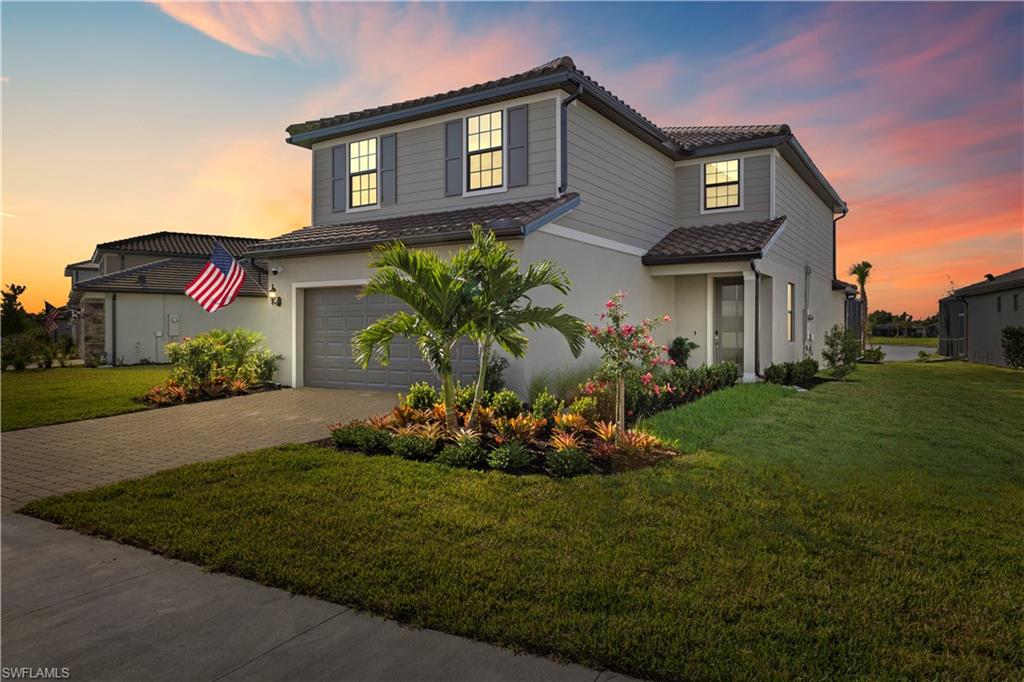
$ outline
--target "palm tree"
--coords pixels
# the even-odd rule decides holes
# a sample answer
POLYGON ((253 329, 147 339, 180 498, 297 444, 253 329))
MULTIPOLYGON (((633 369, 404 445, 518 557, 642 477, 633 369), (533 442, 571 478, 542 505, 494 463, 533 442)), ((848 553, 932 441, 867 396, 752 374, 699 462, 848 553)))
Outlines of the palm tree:
POLYGON ((868 301, 866 291, 866 283, 869 277, 872 265, 869 261, 862 261, 851 266, 849 270, 849 274, 856 277, 860 290, 861 306, 861 345, 862 349, 866 347, 867 331, 868 301))
POLYGON ((448 428, 457 427, 454 399, 455 390, 452 362, 453 351, 460 339, 471 331, 473 292, 474 286, 467 276, 465 256, 445 261, 434 252, 410 249, 400 241, 375 247, 369 264, 378 271, 362 291, 362 296, 378 293, 392 296, 404 302, 412 312, 400 311, 376 321, 355 335, 352 342, 353 360, 365 369, 372 358, 385 366, 389 363, 391 343, 398 336, 415 339, 422 356, 441 381, 448 428))
POLYGON ((474 284, 472 329, 469 335, 479 347, 479 371, 469 418, 470 425, 475 424, 491 353, 496 345, 514 358, 523 358, 529 345, 522 328, 555 330, 565 338, 574 357, 579 357, 585 343, 585 324, 578 318, 563 312, 563 305, 535 306, 530 298, 530 291, 548 285, 563 295, 569 293, 571 284, 564 271, 548 260, 530 264, 525 273, 519 271, 519 260, 504 243, 498 241, 492 231, 485 231, 478 225, 473 225, 473 246, 464 254, 459 254, 455 260, 461 262, 464 258, 474 284))

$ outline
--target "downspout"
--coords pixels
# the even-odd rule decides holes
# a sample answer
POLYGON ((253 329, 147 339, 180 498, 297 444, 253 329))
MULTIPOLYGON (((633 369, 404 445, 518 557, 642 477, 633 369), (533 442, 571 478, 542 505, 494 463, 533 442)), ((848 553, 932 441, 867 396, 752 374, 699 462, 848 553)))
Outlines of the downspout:
POLYGON ((844 208, 841 215, 837 218, 833 217, 833 233, 832 250, 833 272, 833 279, 837 279, 837 262, 836 264, 837 256, 837 222, 846 217, 849 211, 849 208, 844 208))
POLYGON ((957 297, 963 303, 964 309, 963 338, 963 354, 962 358, 965 360, 969 360, 968 338, 969 336, 969 307, 967 297, 957 297))
POLYGON ((755 265, 755 260, 750 260, 750 267, 754 274, 754 283, 755 303, 754 318, 755 326, 753 343, 754 341, 755 376, 760 379, 764 379, 760 369, 759 334, 759 310, 760 306, 759 302, 760 274, 755 265))
POLYGON ((117 366, 117 323, 116 308, 117 294, 113 292, 112 297, 111 313, 112 339, 112 356, 109 363, 113 366, 117 366))
POLYGON ((568 106, 577 99, 583 93, 583 87, 582 83, 578 83, 576 92, 564 99, 561 103, 560 157, 560 168, 561 182, 557 192, 560 196, 565 193, 568 187, 568 144, 567 140, 568 106))

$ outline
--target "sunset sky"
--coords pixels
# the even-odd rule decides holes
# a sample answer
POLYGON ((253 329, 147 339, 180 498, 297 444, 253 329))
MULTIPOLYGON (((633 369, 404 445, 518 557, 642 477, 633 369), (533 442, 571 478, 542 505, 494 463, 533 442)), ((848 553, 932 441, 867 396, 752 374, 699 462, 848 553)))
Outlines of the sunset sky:
POLYGON ((867 258, 873 263, 871 306, 929 316, 952 278, 959 286, 1024 264, 1024 8, 1019 4, 416 4, 22 4, 2 3, 3 281, 27 284, 27 309, 68 300, 63 265, 89 257, 98 242, 165 229, 269 237, 309 223, 310 152, 284 143, 286 124, 433 93, 521 71, 563 54, 659 125, 787 123, 852 209, 839 226, 838 267, 867 258))

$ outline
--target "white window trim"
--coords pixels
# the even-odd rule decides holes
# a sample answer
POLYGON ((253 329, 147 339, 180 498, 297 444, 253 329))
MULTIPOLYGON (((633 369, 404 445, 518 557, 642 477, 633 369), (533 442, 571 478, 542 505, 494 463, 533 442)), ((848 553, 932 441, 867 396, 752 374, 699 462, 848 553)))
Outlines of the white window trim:
POLYGON ((706 159, 702 161, 698 167, 700 175, 700 193, 699 200, 700 214, 705 215, 743 211, 744 209, 745 182, 744 173, 744 158, 731 156, 718 159, 706 159), (735 207, 706 209, 705 205, 706 197, 705 191, 706 171, 706 164, 733 160, 738 160, 739 186, 739 205, 735 207))
POLYGON ((508 192, 508 155, 507 151, 508 143, 508 107, 505 106, 468 114, 462 117, 462 145, 463 149, 462 158, 462 197, 469 197, 508 192), (475 190, 468 190, 468 159, 470 153, 468 149, 468 119, 477 116, 497 111, 502 111, 502 143, 501 147, 502 157, 502 177, 503 181, 501 186, 475 190))
POLYGON ((380 176, 380 135, 354 139, 347 143, 346 150, 346 190, 345 213, 356 213, 377 210, 381 207, 380 201, 381 197, 380 176), (356 207, 351 207, 351 179, 353 175, 350 168, 351 164, 351 145, 371 139, 376 139, 377 161, 375 173, 377 177, 377 202, 374 204, 356 207))

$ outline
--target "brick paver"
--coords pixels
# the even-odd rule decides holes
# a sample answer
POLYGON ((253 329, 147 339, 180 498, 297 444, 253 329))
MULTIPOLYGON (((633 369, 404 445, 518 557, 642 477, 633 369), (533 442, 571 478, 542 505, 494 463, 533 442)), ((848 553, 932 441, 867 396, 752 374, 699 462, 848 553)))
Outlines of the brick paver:
POLYGON ((325 426, 390 410, 396 399, 394 391, 369 391, 306 388, 281 390, 233 398, 3 433, 0 437, 0 492, 3 511, 10 511, 34 499, 139 477, 188 463, 217 459, 240 452, 292 442, 307 442, 328 436, 325 426))

